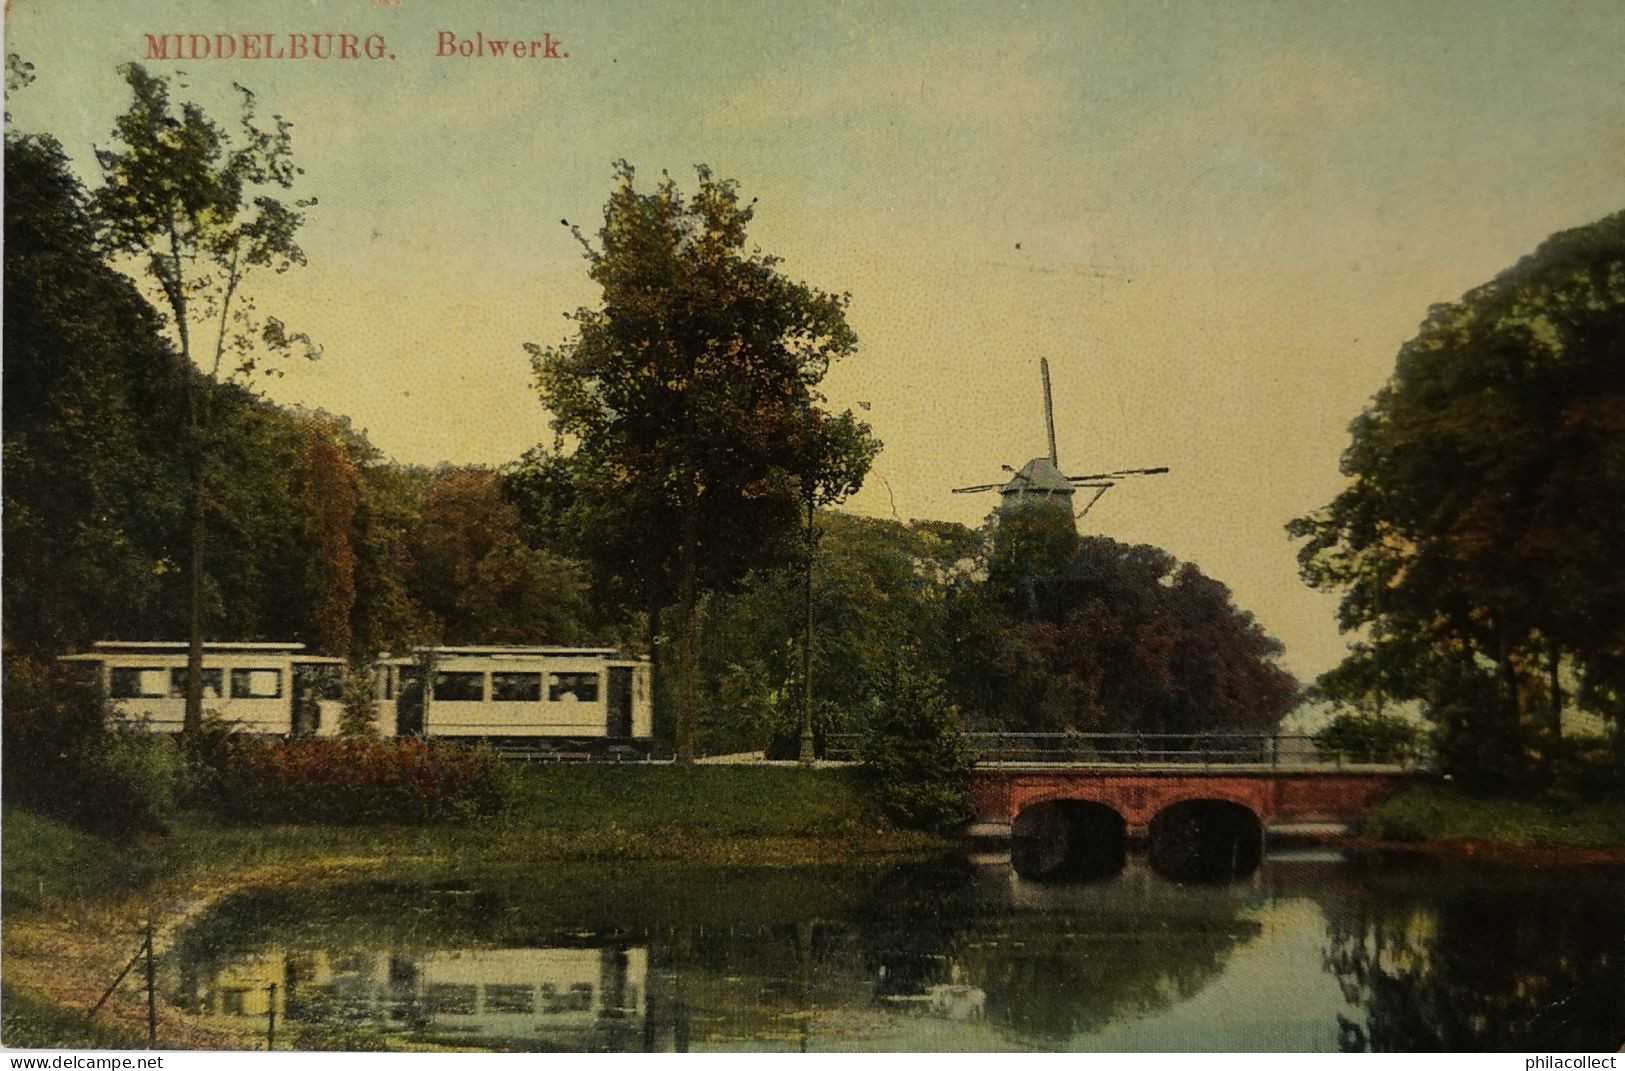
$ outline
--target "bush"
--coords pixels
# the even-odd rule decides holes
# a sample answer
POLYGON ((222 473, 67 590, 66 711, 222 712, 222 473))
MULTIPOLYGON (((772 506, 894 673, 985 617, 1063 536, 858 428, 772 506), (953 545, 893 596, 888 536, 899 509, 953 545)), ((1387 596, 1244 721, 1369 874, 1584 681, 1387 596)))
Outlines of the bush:
POLYGON ((15 656, 7 661, 3 700, 3 739, 0 743, 6 800, 99 834, 116 835, 163 831, 162 815, 174 799, 183 766, 173 740, 114 722, 99 688, 78 678, 68 666, 15 656))
POLYGON ((948 703, 941 682, 918 671, 907 669, 895 673, 878 698, 859 749, 862 766, 870 785, 884 808, 899 825, 946 835, 960 832, 974 816, 968 787, 974 761, 962 735, 957 710, 948 703))
POLYGON ((1353 763, 1398 763, 1414 761, 1422 750, 1426 734, 1423 727, 1407 720, 1354 714, 1338 715, 1327 727, 1314 735, 1313 740, 1322 758, 1340 757, 1353 763))
POLYGON ((230 736, 213 746, 197 765, 199 801, 223 817, 236 821, 306 823, 430 822, 492 816, 505 810, 512 796, 510 774, 492 750, 406 739, 349 738, 276 741, 230 736))

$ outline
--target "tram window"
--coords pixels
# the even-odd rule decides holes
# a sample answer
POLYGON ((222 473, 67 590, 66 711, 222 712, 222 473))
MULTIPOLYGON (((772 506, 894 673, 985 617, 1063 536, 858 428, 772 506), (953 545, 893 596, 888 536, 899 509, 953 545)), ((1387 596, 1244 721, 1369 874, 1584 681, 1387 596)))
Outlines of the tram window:
POLYGON ((99 690, 101 686, 100 666, 92 662, 73 662, 69 664, 76 683, 88 688, 99 690))
POLYGON ((541 673, 505 672, 492 672, 492 699, 501 702, 536 702, 541 700, 542 677, 541 673))
POLYGON ((564 701, 597 702, 599 692, 599 676, 595 673, 555 673, 550 676, 549 701, 564 701))
POLYGON ((327 701, 342 701, 344 697, 344 677, 338 667, 326 666, 294 666, 294 678, 297 692, 308 694, 317 699, 327 701))
POLYGON ((484 997, 484 1010, 488 1012, 498 1012, 530 1014, 535 1012, 535 991, 532 986, 521 984, 491 984, 485 986, 484 997))
POLYGON ((452 701, 479 702, 484 700, 484 674, 477 672, 440 672, 435 674, 433 684, 435 701, 452 701))
POLYGON ((230 689, 231 699, 273 699, 282 697, 282 672, 276 669, 232 669, 230 676, 230 689))
POLYGON ((587 1011, 592 1009, 593 986, 589 983, 574 983, 564 992, 551 983, 543 983, 541 990, 544 1013, 561 1013, 575 1011, 587 1011))
POLYGON ((475 1013, 477 1002, 477 987, 473 985, 442 984, 429 984, 424 987, 424 1001, 430 1014, 444 1014, 471 1015, 475 1013))
MULTIPOLYGON (((201 671, 201 690, 204 698, 220 699, 224 696, 223 670, 206 668, 201 671)), ((185 669, 171 669, 169 680, 169 697, 174 698, 184 698, 186 693, 186 679, 187 673, 185 669)))
POLYGON ((115 699, 148 698, 164 698, 168 693, 165 670, 157 668, 137 668, 119 667, 110 670, 109 697, 115 699))

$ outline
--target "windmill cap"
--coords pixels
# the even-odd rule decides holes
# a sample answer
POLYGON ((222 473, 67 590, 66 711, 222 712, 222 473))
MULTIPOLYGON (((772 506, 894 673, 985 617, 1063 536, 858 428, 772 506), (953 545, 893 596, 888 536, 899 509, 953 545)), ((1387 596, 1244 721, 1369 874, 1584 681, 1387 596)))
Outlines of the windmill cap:
POLYGON ((1009 496, 1029 494, 1046 495, 1072 495, 1075 490, 1065 477, 1047 457, 1038 457, 1027 462, 1014 477, 1001 488, 1001 495, 1009 496))

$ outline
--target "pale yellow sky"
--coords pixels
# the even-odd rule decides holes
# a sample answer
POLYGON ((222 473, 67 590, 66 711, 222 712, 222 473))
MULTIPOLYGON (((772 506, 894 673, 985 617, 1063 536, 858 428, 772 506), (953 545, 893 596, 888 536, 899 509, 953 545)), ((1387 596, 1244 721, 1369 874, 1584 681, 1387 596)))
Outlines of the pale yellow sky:
POLYGON ((188 95, 226 117, 234 79, 292 120, 304 191, 320 198, 303 235, 310 268, 263 283, 260 304, 321 341, 327 356, 270 386, 271 397, 344 412, 400 461, 503 463, 548 434, 520 344, 561 340, 565 311, 594 297, 561 216, 595 226, 616 157, 687 182, 701 161, 760 199, 754 237, 796 277, 850 294, 862 351, 828 380, 837 407, 862 403, 886 447, 854 511, 978 524, 992 500, 949 494, 951 486, 987 482, 1045 450, 1037 359, 1052 363, 1061 465, 1070 472, 1159 464, 1173 472, 1113 489, 1086 518, 1085 530, 1162 546, 1220 579, 1287 645, 1286 666, 1308 679, 1341 657, 1331 598, 1303 588, 1282 525, 1334 495, 1347 429, 1429 307, 1489 278, 1552 232, 1619 210, 1625 196, 1625 5, 1594 3, 957 3, 459 3, 285 0, 12 0, 6 45, 36 65, 37 82, 7 103, 18 130, 53 132, 94 186, 92 154, 127 101, 115 67, 143 55, 145 33, 379 33, 393 60, 149 62, 159 74, 185 69, 188 95), (438 32, 561 40, 564 61, 436 58, 438 32))

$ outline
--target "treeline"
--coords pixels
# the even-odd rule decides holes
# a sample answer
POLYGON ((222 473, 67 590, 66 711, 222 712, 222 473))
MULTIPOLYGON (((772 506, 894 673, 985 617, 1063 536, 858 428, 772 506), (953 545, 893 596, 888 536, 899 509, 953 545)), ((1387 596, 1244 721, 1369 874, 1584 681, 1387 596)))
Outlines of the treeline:
POLYGON ((537 526, 524 524, 500 474, 480 467, 407 467, 387 460, 342 416, 274 405, 239 384, 208 381, 173 351, 156 312, 129 280, 102 259, 84 193, 52 139, 8 136, 6 158, 4 377, 5 642, 8 651, 51 656, 103 638, 181 640, 188 630, 189 504, 186 459, 195 453, 187 407, 189 389, 207 393, 211 408, 204 592, 206 632, 211 638, 295 640, 340 657, 430 642, 575 642, 614 633, 591 611, 582 569, 542 544, 537 526))
MULTIPOLYGON (((1069 511, 1041 509, 1003 515, 979 530, 947 522, 900 522, 828 512, 818 517, 813 564, 811 670, 815 735, 865 732, 899 684, 913 687, 920 677, 938 683, 968 729, 1055 732, 1187 733, 1272 730, 1298 700, 1298 682, 1275 662, 1283 648, 1234 602, 1227 587, 1159 549, 1076 534, 1069 511)), ((800 639, 807 596, 801 567, 752 573, 739 587, 708 602, 703 658, 711 714, 702 725, 702 750, 727 751, 766 746, 771 755, 794 756, 800 725, 803 675, 800 639)))

